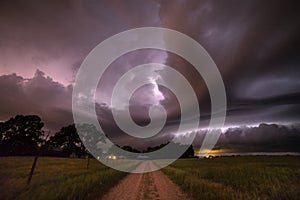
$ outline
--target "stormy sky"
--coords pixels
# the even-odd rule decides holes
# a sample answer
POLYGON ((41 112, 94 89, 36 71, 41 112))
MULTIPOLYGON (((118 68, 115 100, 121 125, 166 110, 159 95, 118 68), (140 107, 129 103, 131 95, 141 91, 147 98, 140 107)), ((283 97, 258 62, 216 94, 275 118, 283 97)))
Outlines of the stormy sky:
MULTIPOLYGON (((254 125, 262 123, 290 124, 299 123, 300 115, 300 6, 298 1, 254 1, 231 1, 186 1, 180 0, 160 1, 156 0, 142 1, 135 0, 119 1, 47 0, 43 1, 35 0, 1 0, 0 5, 0 86, 1 90, 0 107, 0 120, 5 120, 17 114, 38 114, 45 123, 46 128, 54 131, 73 122, 71 106, 73 86, 76 74, 83 60, 94 47, 110 36, 129 29, 141 27, 165 27, 182 32, 199 42, 208 52, 216 64, 223 78, 226 90, 228 107, 225 127, 235 126, 254 125)), ((196 74, 192 66, 185 60, 176 55, 158 50, 149 49, 131 52, 118 58, 108 69, 99 83, 96 98, 96 107, 99 120, 103 122, 104 127, 114 133, 118 132, 111 114, 112 109, 121 110, 128 106, 134 120, 141 125, 149 123, 148 110, 150 105, 162 104, 168 112, 168 121, 164 130, 171 132, 178 124, 180 117, 180 110, 176 97, 166 88, 155 85, 155 80, 160 79, 164 80, 172 78, 169 74, 148 69, 149 79, 153 80, 154 84, 142 87, 135 92, 129 106, 121 96, 126 94, 126 86, 124 86, 124 94, 120 94, 117 108, 111 108, 110 101, 112 89, 120 77, 129 70, 138 65, 153 62, 162 63, 170 66, 182 73, 188 80, 197 94, 199 105, 191 105, 189 109, 198 106, 202 112, 200 117, 205 128, 210 115, 210 107, 209 94, 201 76, 196 74)), ((138 73, 133 75, 134 79, 139 77, 138 73)))

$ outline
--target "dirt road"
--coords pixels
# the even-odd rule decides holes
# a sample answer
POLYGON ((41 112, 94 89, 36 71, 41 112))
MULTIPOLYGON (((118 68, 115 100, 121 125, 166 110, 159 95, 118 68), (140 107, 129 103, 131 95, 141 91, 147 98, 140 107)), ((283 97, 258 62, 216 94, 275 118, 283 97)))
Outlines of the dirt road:
MULTIPOLYGON (((128 175, 116 186, 109 191, 102 199, 105 200, 179 200, 191 199, 187 195, 182 192, 180 188, 171 181, 163 172, 159 171, 155 171, 153 172, 138 174, 132 173, 128 175)), ((150 167, 151 169, 155 169, 154 163, 150 162, 145 162, 137 167, 140 168, 150 167)))

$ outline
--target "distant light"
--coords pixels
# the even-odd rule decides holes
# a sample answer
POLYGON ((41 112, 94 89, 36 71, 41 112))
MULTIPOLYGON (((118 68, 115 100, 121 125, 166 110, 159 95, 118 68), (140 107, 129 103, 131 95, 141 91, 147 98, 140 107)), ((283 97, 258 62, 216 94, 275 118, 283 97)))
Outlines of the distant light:
POLYGON ((110 155, 106 158, 114 160, 118 158, 114 155, 110 155))

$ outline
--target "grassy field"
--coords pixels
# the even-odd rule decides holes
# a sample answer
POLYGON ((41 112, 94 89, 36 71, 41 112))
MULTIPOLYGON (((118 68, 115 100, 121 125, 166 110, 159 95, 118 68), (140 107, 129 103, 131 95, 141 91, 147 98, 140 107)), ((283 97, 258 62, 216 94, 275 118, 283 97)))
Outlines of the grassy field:
POLYGON ((226 157, 207 159, 185 159, 179 160, 162 170, 173 180, 173 181, 182 187, 184 191, 191 195, 195 199, 252 199, 300 199, 300 156, 246 156, 244 157, 226 157))
MULTIPOLYGON (((206 159, 181 159, 175 162, 162 170, 187 193, 195 199, 300 199, 300 156, 246 156, 244 157, 229 157, 206 159)), ((89 169, 86 168, 87 164, 87 159, 65 158, 58 158, 40 157, 37 163, 36 170, 32 179, 30 186, 25 186, 34 157, 0 157, 0 199, 61 199, 98 199, 114 185, 127 174, 109 168, 101 164, 94 159, 90 159, 89 169)))
POLYGON ((126 174, 109 168, 103 165, 94 159, 90 159, 89 169, 87 169, 87 159, 61 158, 39 157, 36 167, 30 186, 26 187, 26 183, 34 157, 0 157, 0 199, 41 199, 45 200, 50 199, 96 199, 102 196, 109 188, 118 183, 126 174))

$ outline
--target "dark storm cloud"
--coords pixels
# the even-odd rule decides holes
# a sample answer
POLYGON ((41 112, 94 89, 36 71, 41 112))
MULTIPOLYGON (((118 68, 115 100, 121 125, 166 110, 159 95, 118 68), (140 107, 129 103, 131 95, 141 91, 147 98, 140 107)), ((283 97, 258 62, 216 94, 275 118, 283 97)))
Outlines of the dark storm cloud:
POLYGON ((121 3, 117 1, 70 1, 66 0, 42 1, 35 0, 29 1, 20 0, 14 1, 9 1, 5 0, 0 2, 0 25, 1 29, 0 34, 0 73, 4 74, 16 72, 27 77, 31 77, 37 67, 44 71, 56 80, 66 84, 73 80, 74 72, 71 68, 76 69, 78 65, 93 48, 99 43, 110 36, 128 29, 143 26, 159 26, 158 5, 157 1, 149 1, 141 3, 138 1, 131 1, 131 3, 121 3))
MULTIPOLYGON (((228 115, 226 121, 227 125, 252 124, 263 122, 299 122, 300 64, 299 56, 300 48, 300 7, 298 1, 200 1, 196 0, 186 1, 179 0, 169 1, 71 1, 64 0, 44 1, 30 1, 0 1, 0 74, 9 74, 0 77, 1 94, 1 121, 16 114, 36 113, 41 115, 47 126, 55 129, 72 122, 71 107, 71 86, 66 85, 73 83, 75 75, 86 55, 100 42, 116 33, 133 28, 147 26, 159 26, 178 30, 197 40, 208 52, 217 64, 225 83, 228 101, 228 115), (38 67, 44 72, 38 71, 32 79, 31 77, 38 67), (20 75, 11 74, 14 72, 20 75)), ((136 92, 129 106, 122 96, 127 95, 126 86, 119 100, 119 108, 111 108, 109 104, 113 86, 124 73, 136 65, 152 62, 164 63, 178 70, 188 79, 197 93, 200 102, 203 124, 207 124, 210 116, 210 105, 209 96, 205 84, 189 63, 177 56, 156 51, 147 50, 143 52, 134 52, 121 57, 112 64, 99 84, 96 107, 98 116, 116 139, 120 131, 115 125, 110 110, 129 107, 135 121, 142 125, 148 124, 148 106, 158 101, 168 109, 169 119, 165 132, 170 133, 176 129, 180 116, 178 103, 174 95, 167 88, 159 87, 164 96, 163 101, 152 94, 153 87, 147 86, 136 92)), ((163 79, 173 79, 163 69, 158 72, 149 68, 149 77, 157 77, 163 79)), ((133 80, 139 78, 139 74, 132 74, 133 80)), ((190 110, 199 105, 190 105, 190 110)), ((175 86, 180 88, 182 83, 175 86)), ((185 45, 178 43, 178 47, 185 45)))
MULTIPOLYGON (((299 109, 299 102, 288 98, 292 98, 294 93, 299 93, 299 67, 300 63, 299 56, 300 45, 298 36, 300 33, 300 8, 298 3, 294 1, 245 1, 241 2, 235 1, 191 1, 188 4, 183 1, 162 1, 161 6, 160 14, 162 26, 180 31, 191 36, 203 45, 210 54, 216 63, 221 73, 225 83, 228 101, 228 113, 227 122, 233 124, 257 122, 258 121, 271 121, 279 118, 277 115, 281 115, 283 120, 290 120, 299 121, 296 108, 290 116, 283 116, 281 114, 284 109, 289 110, 293 106, 286 106, 285 103, 290 105, 293 100, 293 104, 299 109), (245 117, 241 120, 236 117, 231 117, 232 114, 236 115, 245 116, 249 115, 249 118, 245 117), (255 111, 258 118, 252 119, 250 111, 255 111), (284 96, 286 97, 289 103, 279 100, 284 96), (273 106, 273 111, 267 114, 266 110, 273 106)), ((193 87, 201 94, 204 99, 209 97, 205 88, 199 87, 204 84, 198 77, 189 77, 192 83, 194 81, 193 87)), ((181 62, 181 66, 176 67, 186 75, 192 74, 187 63, 181 62)), ((171 66, 176 66, 178 59, 169 56, 167 63, 171 66)))
POLYGON ((72 85, 66 86, 54 81, 50 77, 46 77, 43 71, 37 70, 33 78, 26 79, 15 74, 6 75, 0 76, 0 85, 1 91, 0 106, 1 104, 0 115, 1 120, 5 120, 18 114, 39 114, 45 123, 47 129, 58 130, 62 126, 72 122, 71 105, 72 85))
POLYGON ((273 124, 261 124, 257 127, 252 127, 232 128, 228 129, 220 138, 218 142, 217 147, 225 149, 231 149, 235 151, 244 152, 260 152, 258 151, 266 152, 270 151, 287 152, 300 152, 299 144, 300 140, 300 129, 299 125, 289 126, 285 126, 273 124))
MULTIPOLYGON (((5 82, 5 87, 10 91, 9 95, 2 98, 2 102, 1 109, 3 109, 1 120, 5 120, 9 117, 18 113, 36 113, 40 114, 50 127, 56 129, 63 125, 72 122, 71 109, 71 92, 62 94, 60 90, 66 88, 69 83, 74 81, 74 76, 86 55, 99 43, 110 36, 119 32, 132 28, 143 26, 159 26, 160 21, 158 16, 159 6, 158 1, 148 1, 141 4, 140 1, 131 1, 131 3, 121 3, 117 1, 34 1, 0 1, 0 74, 9 74, 16 73, 21 75, 6 75, 9 77, 17 77, 12 82, 5 82), (42 74, 39 75, 40 79, 44 78, 48 80, 48 86, 36 88, 29 84, 33 81, 38 83, 42 80, 37 80, 37 74, 31 79, 32 75, 38 67, 54 80, 48 79, 42 74), (55 84, 60 86, 52 90, 50 88, 55 84), (15 86, 19 91, 9 90, 15 86), (51 98, 55 96, 59 96, 55 101, 51 98), (22 87, 26 84, 26 90, 22 87), (50 99, 45 99, 48 95, 50 99), (22 103, 19 99, 23 99, 22 103)), ((121 72, 130 68, 133 63, 141 62, 135 57, 131 57, 123 60, 121 72)), ((119 77, 120 73, 118 69, 111 74, 108 81, 115 80, 114 76, 119 77)), ((107 102, 108 97, 105 94, 99 103, 107 102)), ((145 56, 146 61, 152 55, 148 55, 145 56)), ((111 86, 110 82, 105 85, 111 86)), ((100 108, 105 111, 105 107, 100 108)), ((106 90, 110 91, 111 87, 106 90)), ((164 59, 157 58, 162 61, 164 59)))

